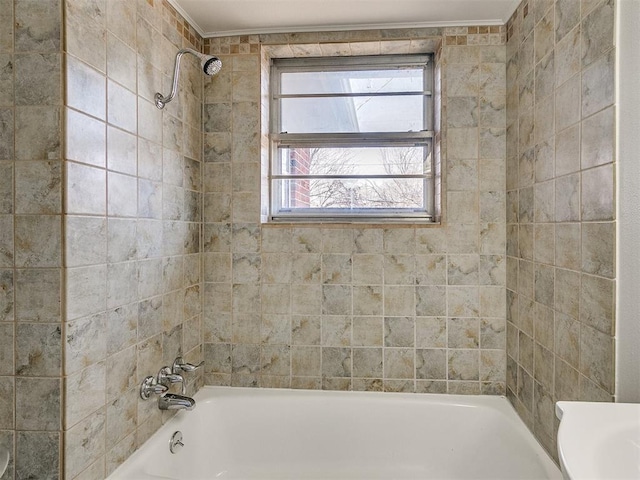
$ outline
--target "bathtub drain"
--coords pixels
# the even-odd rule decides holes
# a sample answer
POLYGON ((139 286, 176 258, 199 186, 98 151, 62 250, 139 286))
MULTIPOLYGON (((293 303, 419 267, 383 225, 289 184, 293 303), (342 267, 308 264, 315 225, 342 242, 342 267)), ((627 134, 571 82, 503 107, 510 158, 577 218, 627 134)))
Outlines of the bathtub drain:
POLYGON ((170 451, 173 455, 174 454, 178 453, 183 446, 184 448, 184 443, 182 442, 183 436, 181 432, 179 431, 175 431, 171 437, 169 444, 170 451))

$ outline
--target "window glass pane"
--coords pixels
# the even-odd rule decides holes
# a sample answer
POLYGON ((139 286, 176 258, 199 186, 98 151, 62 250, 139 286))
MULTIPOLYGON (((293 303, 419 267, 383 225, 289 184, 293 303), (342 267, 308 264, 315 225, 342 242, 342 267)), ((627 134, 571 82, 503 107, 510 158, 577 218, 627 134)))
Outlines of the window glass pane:
POLYGON ((421 131, 424 127, 424 97, 420 95, 409 95, 405 96, 371 97, 353 97, 293 98, 281 99, 281 132, 294 133, 348 133, 371 132, 396 132, 421 131))
POLYGON ((295 72, 283 72, 281 78, 281 94, 320 94, 343 93, 370 93, 423 91, 423 70, 419 68, 404 68, 406 69, 382 70, 338 71, 295 72))
POLYGON ((387 146, 379 147, 373 147, 311 148, 280 148, 279 153, 279 174, 288 175, 420 175, 428 173, 430 162, 428 155, 429 149, 425 146, 387 146))
POLYGON ((284 179, 274 180, 273 190, 280 193, 279 198, 280 202, 276 207, 276 212, 310 210, 319 213, 327 209, 339 209, 348 211, 336 212, 341 214, 358 213, 363 213, 362 210, 375 210, 402 209, 417 210, 424 209, 424 179, 406 178, 386 178, 382 179, 284 179))

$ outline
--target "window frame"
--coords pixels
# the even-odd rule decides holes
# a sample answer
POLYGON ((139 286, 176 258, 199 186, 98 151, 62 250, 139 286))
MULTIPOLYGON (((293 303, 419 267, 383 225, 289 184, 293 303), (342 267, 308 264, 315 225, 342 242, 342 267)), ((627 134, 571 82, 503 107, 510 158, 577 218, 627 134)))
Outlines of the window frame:
POLYGON ((434 149, 434 55, 429 53, 340 57, 271 58, 269 94, 269 164, 267 181, 269 202, 267 220, 274 223, 308 222, 389 223, 410 223, 435 222, 434 149), (374 97, 395 96, 399 95, 423 95, 423 129, 419 131, 396 132, 312 133, 289 133, 280 131, 282 123, 281 98, 345 97, 370 96, 374 97), (274 186, 275 181, 310 177, 319 179, 326 178, 419 178, 423 180, 423 209, 397 208, 360 208, 356 210, 341 208, 316 208, 288 210, 279 209, 278 196, 281 192, 280 188, 274 186), (303 148, 324 147, 369 147, 418 146, 424 149, 428 164, 424 166, 423 174, 407 175, 360 175, 298 176, 282 173, 276 165, 280 161, 279 149, 290 147, 303 148), (370 70, 414 68, 419 66, 423 72, 423 91, 355 94, 294 94, 282 95, 281 90, 281 73, 297 72, 370 70))

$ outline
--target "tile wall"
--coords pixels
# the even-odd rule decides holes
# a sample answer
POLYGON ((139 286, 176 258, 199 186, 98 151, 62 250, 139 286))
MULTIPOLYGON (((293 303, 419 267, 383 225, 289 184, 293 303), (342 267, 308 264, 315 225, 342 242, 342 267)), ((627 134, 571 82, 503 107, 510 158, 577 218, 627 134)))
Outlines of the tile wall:
POLYGON ((558 423, 554 413, 554 402, 560 400, 611 401, 614 390, 615 235, 614 80, 615 57, 614 40, 614 0, 531 0, 522 3, 507 24, 507 291, 507 394, 522 417, 549 452, 556 456, 555 441, 558 423))
MULTIPOLYGON (((162 112, 152 103, 155 92, 170 93, 175 54, 180 47, 202 48, 201 41, 169 5, 158 0, 65 0, 66 59, 65 246, 66 297, 64 346, 65 432, 64 472, 67 479, 103 479, 141 444, 166 420, 152 400, 143 402, 137 393, 143 377, 156 374, 163 365, 170 365, 179 353, 196 362, 201 358, 201 129, 202 75, 195 57, 183 56, 179 94, 162 112)), ((198 388, 197 377, 191 376, 189 390, 198 388)))
POLYGON ((503 27, 460 28, 309 33, 205 39, 205 50, 221 56, 225 66, 219 75, 205 82, 204 97, 204 355, 206 363, 205 384, 221 385, 418 392, 503 394, 505 390, 506 328, 505 305, 506 245, 505 186, 506 96, 505 31, 503 27), (444 219, 439 226, 269 225, 261 224, 261 162, 265 162, 265 111, 268 101, 260 85, 268 76, 268 57, 434 52, 440 48, 436 95, 442 98, 442 130, 439 134, 444 170, 444 219))
POLYGON ((62 127, 62 32, 61 27, 62 9, 60 1, 0 0, 0 449, 9 448, 10 464, 2 479, 27 478, 60 478, 62 438, 62 326, 61 303, 62 254, 62 127))

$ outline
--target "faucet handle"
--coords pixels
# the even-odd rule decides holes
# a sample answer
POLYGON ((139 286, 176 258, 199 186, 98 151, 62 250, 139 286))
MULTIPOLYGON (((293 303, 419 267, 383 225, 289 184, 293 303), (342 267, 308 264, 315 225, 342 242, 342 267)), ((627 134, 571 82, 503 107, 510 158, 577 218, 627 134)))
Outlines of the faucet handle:
POLYGON ((157 383, 164 385, 168 387, 175 383, 180 383, 182 388, 182 393, 185 394, 186 390, 184 379, 181 375, 177 373, 173 373, 170 367, 166 366, 161 368, 157 375, 157 383))
POLYGON ((172 371, 174 374, 181 371, 186 372, 191 372, 195 371, 204 365, 204 361, 203 361, 196 365, 189 363, 184 361, 183 357, 177 357, 174 362, 172 367, 172 371))
POLYGON ((147 376, 141 384, 140 390, 140 394, 141 398, 145 400, 149 399, 152 394, 159 395, 165 393, 168 389, 168 387, 164 385, 157 382, 153 376, 147 376))

